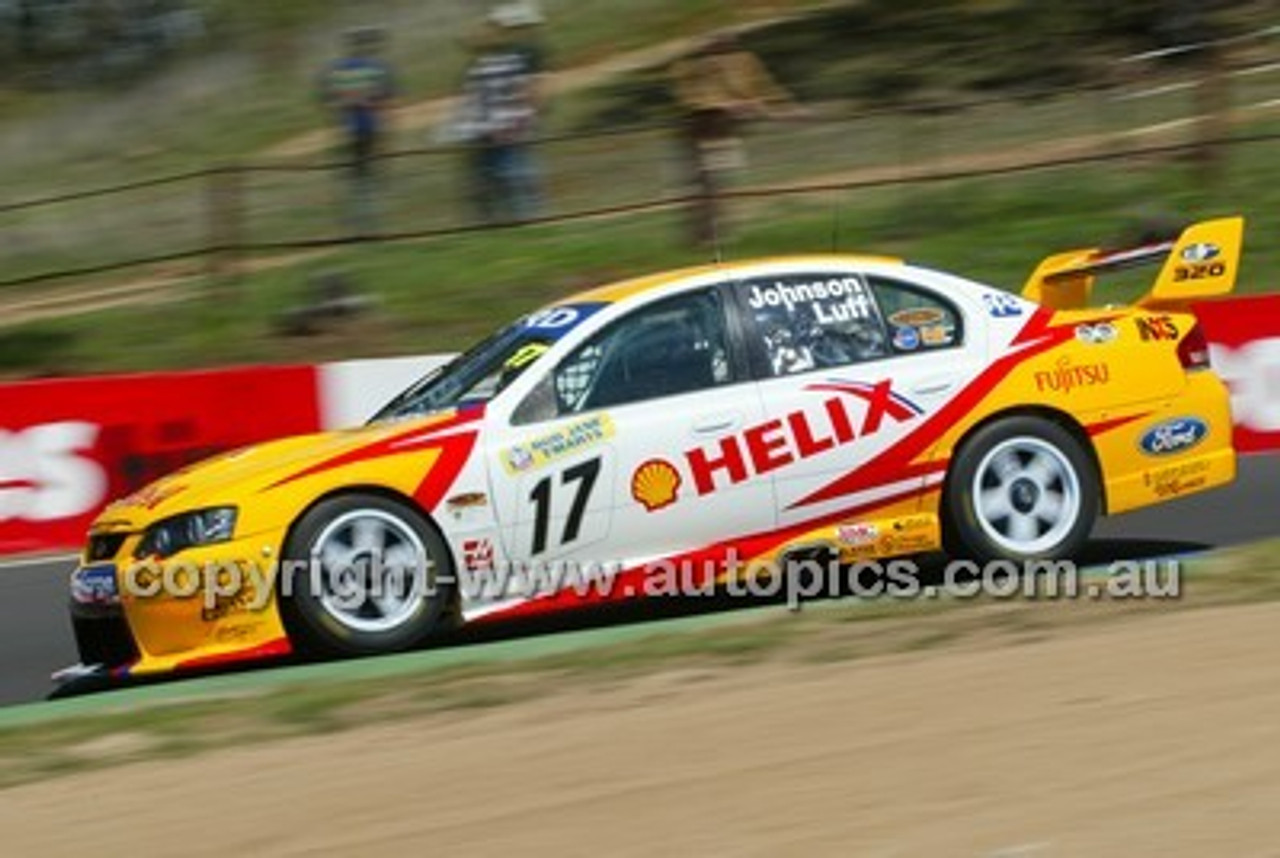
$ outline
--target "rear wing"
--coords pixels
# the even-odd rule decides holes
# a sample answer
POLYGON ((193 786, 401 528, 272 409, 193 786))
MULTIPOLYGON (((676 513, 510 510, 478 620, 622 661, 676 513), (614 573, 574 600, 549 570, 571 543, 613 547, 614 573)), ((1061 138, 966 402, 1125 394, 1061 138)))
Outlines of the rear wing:
POLYGON ((1083 249, 1056 254, 1042 261, 1023 289, 1023 297, 1052 309, 1075 309, 1087 307, 1097 275, 1143 265, 1163 263, 1152 289, 1135 304, 1150 309, 1183 307, 1193 301, 1225 295, 1234 289, 1243 242, 1244 220, 1241 216, 1197 223, 1185 229, 1177 239, 1157 242, 1122 250, 1083 249))

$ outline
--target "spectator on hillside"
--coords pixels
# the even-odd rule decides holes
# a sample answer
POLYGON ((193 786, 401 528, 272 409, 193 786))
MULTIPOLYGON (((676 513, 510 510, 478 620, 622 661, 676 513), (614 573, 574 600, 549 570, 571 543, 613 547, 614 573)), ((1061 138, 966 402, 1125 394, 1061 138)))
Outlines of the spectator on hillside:
POLYGON ((754 119, 793 116, 802 113, 789 92, 776 82, 760 59, 744 47, 733 34, 720 34, 710 39, 697 52, 674 63, 670 71, 673 93, 682 115, 682 130, 687 166, 697 198, 691 209, 693 239, 701 246, 714 242, 716 235, 716 194, 722 173, 745 167, 745 155, 739 135, 742 123, 754 119))
POLYGON ((465 74, 459 111, 453 131, 455 138, 468 145, 469 194, 477 217, 485 223, 522 222, 537 216, 541 205, 540 181, 532 149, 541 106, 540 77, 543 70, 543 53, 534 33, 543 20, 535 5, 527 1, 499 6, 488 17, 482 30, 470 39, 471 60, 465 74))
POLYGON ((376 230, 376 160, 387 136, 388 115, 396 96, 395 78, 391 68, 380 56, 385 42, 385 33, 381 29, 367 27, 349 31, 344 38, 347 48, 345 55, 331 64, 324 72, 321 83, 321 99, 332 113, 342 135, 348 174, 347 198, 343 207, 343 218, 347 227, 357 232, 368 233, 376 230))

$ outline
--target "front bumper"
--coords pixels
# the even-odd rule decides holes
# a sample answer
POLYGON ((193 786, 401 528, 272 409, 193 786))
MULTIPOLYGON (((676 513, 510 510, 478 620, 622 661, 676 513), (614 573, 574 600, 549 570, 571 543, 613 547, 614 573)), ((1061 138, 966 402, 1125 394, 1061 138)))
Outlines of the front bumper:
POLYGON ((279 613, 276 597, 277 563, 260 560, 267 554, 276 555, 271 543, 259 536, 185 551, 140 575, 131 555, 136 536, 125 541, 114 559, 85 563, 73 572, 69 611, 81 664, 55 675, 55 682, 81 681, 88 672, 115 678, 139 677, 289 655, 291 649, 279 613))
POLYGON ((96 665, 108 669, 118 669, 133 665, 139 660, 140 652, 119 605, 89 609, 73 600, 70 610, 72 627, 81 665, 96 665))

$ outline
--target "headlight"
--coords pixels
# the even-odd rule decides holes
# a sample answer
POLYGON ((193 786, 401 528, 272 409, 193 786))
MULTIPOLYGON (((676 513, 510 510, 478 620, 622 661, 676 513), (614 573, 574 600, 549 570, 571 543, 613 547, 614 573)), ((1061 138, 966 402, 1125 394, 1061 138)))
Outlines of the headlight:
POLYGON ((134 556, 139 559, 155 556, 163 558, 174 555, 189 548, 229 541, 233 536, 238 511, 233 507, 220 507, 180 514, 158 522, 147 529, 134 552, 134 556))

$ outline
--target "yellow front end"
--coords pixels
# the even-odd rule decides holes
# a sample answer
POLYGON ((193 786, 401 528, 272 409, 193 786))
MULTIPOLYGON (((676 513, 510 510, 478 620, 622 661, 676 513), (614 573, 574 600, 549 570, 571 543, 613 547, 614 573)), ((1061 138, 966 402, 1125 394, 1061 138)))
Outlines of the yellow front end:
POLYGON ((186 550, 181 556, 164 560, 132 560, 132 552, 141 536, 134 536, 124 548, 129 559, 118 572, 121 608, 138 650, 138 660, 129 671, 134 674, 167 672, 180 667, 195 667, 255 656, 285 655, 290 651, 276 601, 279 556, 285 537, 285 528, 229 542, 186 550))
POLYGON ((91 528, 89 545, 74 576, 113 569, 116 598, 109 604, 76 604, 73 585, 72 617, 90 631, 77 628, 83 662, 90 664, 83 640, 98 633, 98 624, 121 621, 136 653, 127 664, 105 664, 119 675, 144 675, 289 654, 291 649, 279 610, 279 595, 290 568, 283 559, 291 526, 313 504, 332 493, 362 488, 420 501, 437 476, 450 481, 469 453, 476 432, 473 423, 458 429, 459 417, 447 414, 418 421, 277 441, 221 456, 170 476, 108 507, 91 528), (146 534, 160 524, 195 511, 234 508, 234 532, 228 540, 185 548, 169 556, 159 556, 142 546, 146 534), (109 553, 95 547, 109 544, 109 553))

